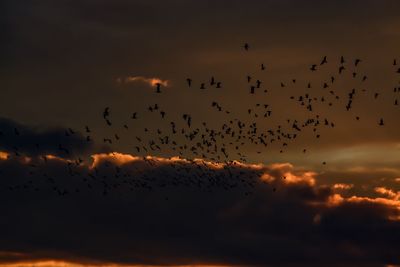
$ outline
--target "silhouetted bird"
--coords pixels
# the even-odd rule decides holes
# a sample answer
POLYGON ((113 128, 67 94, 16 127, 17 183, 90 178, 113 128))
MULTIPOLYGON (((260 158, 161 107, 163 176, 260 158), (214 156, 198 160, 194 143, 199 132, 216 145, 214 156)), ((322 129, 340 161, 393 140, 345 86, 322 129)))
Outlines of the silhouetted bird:
POLYGON ((103 118, 105 119, 110 115, 109 111, 109 107, 106 107, 104 111, 103 112, 103 118))
POLYGON ((186 80, 189 88, 190 86, 191 88, 192 80, 193 79, 188 78, 186 80))
POLYGON ((215 81, 214 77, 211 77, 210 84, 212 87, 215 83, 215 81))
POLYGON ((321 62, 320 65, 323 65, 327 63, 327 56, 324 56, 324 57, 321 62))
POLYGON ((156 93, 161 93, 161 83, 156 83, 156 93))

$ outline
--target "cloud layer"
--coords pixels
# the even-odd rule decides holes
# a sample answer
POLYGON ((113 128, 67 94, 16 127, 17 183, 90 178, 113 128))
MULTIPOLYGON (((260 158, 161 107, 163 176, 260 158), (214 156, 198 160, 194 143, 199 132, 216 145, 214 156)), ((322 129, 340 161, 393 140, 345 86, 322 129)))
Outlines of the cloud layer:
POLYGON ((4 218, 0 226, 0 252, 20 252, 22 256, 11 257, 1 256, 3 262, 23 260, 53 259, 91 263, 104 263, 162 265, 216 264, 250 266, 267 266, 332 265, 339 266, 399 264, 400 203, 396 192, 377 187, 378 196, 347 195, 341 192, 351 190, 344 186, 329 186, 317 185, 318 174, 302 170, 296 170, 291 164, 247 165, 236 162, 220 164, 198 160, 191 161, 178 158, 137 157, 130 155, 112 153, 94 155, 92 164, 76 164, 58 157, 51 157, 46 160, 32 157, 27 161, 13 156, 0 160, 1 186, 0 209, 4 218))
POLYGON ((153 77, 154 78, 149 78, 141 76, 128 76, 124 78, 119 78, 118 77, 117 82, 121 84, 138 83, 144 83, 150 86, 154 87, 158 84, 159 84, 166 87, 169 85, 169 81, 167 80, 163 80, 159 78, 153 77))
POLYGON ((20 124, 12 120, 4 118, 0 118, 0 150, 11 152, 17 154, 23 154, 29 156, 34 156, 50 154, 65 158, 72 158, 83 154, 92 148, 92 143, 87 140, 82 134, 70 129, 57 128, 41 130, 35 128, 20 124))

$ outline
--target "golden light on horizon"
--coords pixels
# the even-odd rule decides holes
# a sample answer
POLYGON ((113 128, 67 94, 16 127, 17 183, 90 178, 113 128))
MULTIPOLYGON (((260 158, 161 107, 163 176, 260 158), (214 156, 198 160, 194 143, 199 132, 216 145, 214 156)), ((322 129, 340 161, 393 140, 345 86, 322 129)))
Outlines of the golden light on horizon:
POLYGON ((139 265, 107 263, 100 263, 96 264, 92 263, 85 263, 71 262, 59 260, 40 260, 36 261, 27 261, 11 263, 0 263, 0 267, 232 267, 228 265, 210 265, 206 264, 184 265, 139 265))

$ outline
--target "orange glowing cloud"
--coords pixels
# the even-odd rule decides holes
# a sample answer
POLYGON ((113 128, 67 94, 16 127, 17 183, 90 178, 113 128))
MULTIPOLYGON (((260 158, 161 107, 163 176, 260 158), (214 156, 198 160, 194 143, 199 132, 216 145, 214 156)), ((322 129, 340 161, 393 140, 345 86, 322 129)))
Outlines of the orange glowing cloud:
POLYGON ((329 197, 327 203, 326 203, 328 207, 332 207, 337 206, 343 203, 346 200, 339 194, 334 194, 330 196, 329 197))
MULTIPOLYGON (((219 170, 227 168, 241 168, 253 171, 256 176, 263 182, 270 183, 280 183, 286 186, 292 186, 297 184, 304 185, 314 188, 319 188, 316 182, 318 173, 305 170, 299 170, 289 163, 277 163, 268 165, 258 164, 249 164, 236 161, 228 162, 214 162, 201 159, 187 159, 179 157, 174 157, 166 158, 154 156, 145 156, 143 157, 115 152, 90 155, 93 160, 90 165, 82 164, 82 167, 86 166, 87 169, 92 169, 106 162, 112 163, 116 166, 121 166, 135 162, 147 162, 154 167, 171 164, 184 164, 204 167, 213 170, 219 170)), ((394 220, 400 220, 400 192, 384 187, 375 187, 374 191, 383 196, 379 197, 361 197, 356 195, 348 196, 344 196, 334 191, 331 194, 326 200, 317 203, 313 202, 308 203, 311 205, 320 205, 332 208, 348 203, 372 203, 386 206, 394 212, 389 219, 394 220)), ((330 186, 331 190, 349 190, 355 186, 352 184, 338 183, 330 186)), ((52 161, 58 161, 68 163, 73 162, 70 160, 63 159, 53 155, 45 155, 41 158, 52 161)), ((0 160, 10 160, 9 154, 5 152, 0 152, 0 160)), ((22 157, 21 163, 26 164, 30 162, 32 158, 22 157)))
POLYGON ((136 156, 129 154, 125 154, 117 152, 107 153, 95 154, 91 155, 93 162, 90 168, 93 168, 106 161, 111 162, 119 166, 133 162, 138 161, 146 161, 158 164, 158 165, 165 164, 172 164, 176 163, 183 164, 192 164, 201 165, 207 168, 216 170, 225 168, 229 166, 245 168, 255 170, 261 170, 266 167, 261 164, 246 164, 236 161, 225 163, 209 161, 203 159, 197 158, 191 160, 183 158, 177 156, 168 158, 152 156, 150 155, 142 157, 136 156))
POLYGON ((308 171, 298 171, 296 172, 293 165, 289 163, 276 163, 268 166, 269 169, 273 171, 279 171, 283 177, 283 182, 287 184, 295 184, 304 183, 313 186, 315 185, 316 181, 315 177, 317 174, 316 172, 308 171))
MULTIPOLYGON (((377 198, 365 197, 353 196, 347 199, 345 199, 349 202, 366 202, 382 204, 386 206, 390 206, 400 211, 400 201, 398 200, 389 199, 385 198, 377 198)), ((399 218, 400 220, 400 217, 399 218)))
POLYGON ((376 187, 374 191, 383 195, 385 195, 389 198, 395 200, 399 200, 400 198, 400 192, 394 192, 393 190, 385 188, 386 187, 376 187))
POLYGON ((311 186, 314 186, 315 184, 315 176, 318 174, 314 172, 305 172, 300 175, 293 174, 292 172, 285 172, 284 175, 287 178, 283 180, 285 181, 284 182, 289 184, 291 183, 295 184, 300 183, 305 183, 311 186))
POLYGON ((261 177, 260 179, 265 182, 269 182, 268 183, 275 181, 275 177, 267 173, 264 173, 261 177))
MULTIPOLYGON (((0 152, 0 160, 6 160, 10 159, 10 153, 5 152, 1 151, 0 152)), ((27 164, 31 162, 32 158, 27 156, 22 156, 19 158, 19 162, 20 161, 24 163, 27 164)))
POLYGON ((168 87, 169 85, 169 81, 167 80, 163 80, 159 78, 153 77, 154 78, 149 78, 141 76, 127 76, 129 77, 122 78, 118 78, 117 81, 120 84, 125 84, 137 82, 145 83, 151 86, 155 86, 158 84, 163 85, 161 86, 168 87))
POLYGON ((338 184, 334 184, 332 188, 334 189, 343 190, 348 190, 354 187, 354 185, 352 184, 336 183, 338 184))
POLYGON ((90 168, 93 168, 105 161, 108 161, 113 163, 119 166, 135 161, 139 161, 141 158, 136 156, 128 155, 130 154, 125 154, 114 152, 106 154, 108 153, 97 154, 91 155, 93 162, 90 168))
POLYGON ((116 152, 113 152, 109 153, 104 153, 91 155, 93 162, 90 168, 93 168, 106 161, 114 163, 114 164, 119 166, 130 163, 140 161, 147 161, 156 163, 160 164, 165 163, 163 164, 182 163, 189 163, 189 161, 185 159, 177 157, 166 158, 151 156, 140 157, 138 156, 134 156, 130 154, 125 154, 116 152))
POLYGON ((265 165, 259 163, 259 164, 244 163, 236 160, 235 160, 233 161, 232 161, 231 165, 239 167, 252 169, 255 170, 261 170, 265 168, 265 165))
POLYGON ((9 154, 5 152, 0 151, 0 160, 7 160, 9 156, 9 154))
POLYGON ((48 154, 46 155, 45 155, 41 158, 48 160, 57 161, 67 163, 73 163, 73 160, 71 160, 59 157, 54 155, 48 154))
POLYGON ((310 171, 295 171, 294 166, 288 163, 280 163, 268 165, 258 164, 248 164, 237 161, 227 162, 215 162, 197 158, 193 159, 187 159, 179 157, 174 157, 166 158, 154 156, 147 156, 141 157, 128 154, 124 154, 116 152, 112 152, 110 153, 105 153, 92 155, 93 162, 90 167, 92 169, 104 162, 109 162, 114 164, 120 166, 134 162, 142 161, 157 165, 158 166, 172 164, 192 164, 205 167, 211 170, 220 170, 231 167, 242 168, 260 173, 260 179, 264 182, 272 182, 276 180, 274 172, 280 173, 284 178, 282 183, 289 184, 306 184, 313 187, 316 183, 316 177, 317 173, 310 171))

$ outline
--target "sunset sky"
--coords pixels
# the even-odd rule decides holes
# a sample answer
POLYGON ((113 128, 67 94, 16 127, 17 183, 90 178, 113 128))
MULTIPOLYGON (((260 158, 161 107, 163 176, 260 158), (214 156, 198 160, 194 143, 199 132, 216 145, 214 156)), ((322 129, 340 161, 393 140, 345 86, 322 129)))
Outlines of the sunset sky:
POLYGON ((67 267, 106 266, 400 266, 400 2, 396 0, 240 0, 165 0, 31 0, 25 1, 5 0, 0 3, 0 227, 0 266, 63 266, 67 267))

